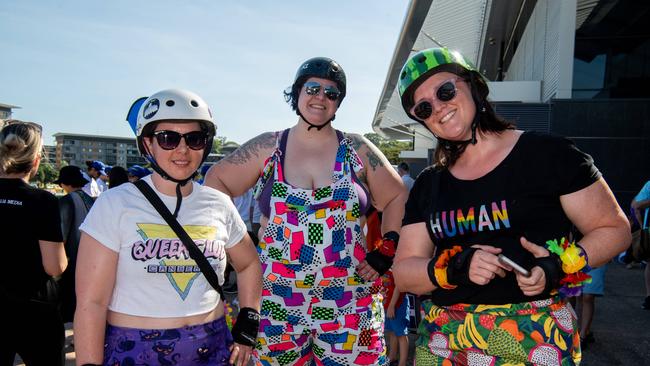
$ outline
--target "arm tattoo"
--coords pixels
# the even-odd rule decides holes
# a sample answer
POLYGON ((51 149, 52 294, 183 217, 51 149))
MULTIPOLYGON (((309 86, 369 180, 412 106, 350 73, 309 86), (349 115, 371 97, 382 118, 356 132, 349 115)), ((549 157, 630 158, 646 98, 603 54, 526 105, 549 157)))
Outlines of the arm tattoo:
POLYGON ((366 154, 370 166, 372 167, 373 171, 375 171, 377 167, 378 166, 383 167, 384 165, 381 159, 371 150, 369 150, 366 154))
POLYGON ((241 165, 258 156, 259 156, 259 150, 273 148, 276 143, 276 137, 274 132, 267 132, 252 139, 245 143, 228 156, 224 158, 227 162, 237 165, 241 165))

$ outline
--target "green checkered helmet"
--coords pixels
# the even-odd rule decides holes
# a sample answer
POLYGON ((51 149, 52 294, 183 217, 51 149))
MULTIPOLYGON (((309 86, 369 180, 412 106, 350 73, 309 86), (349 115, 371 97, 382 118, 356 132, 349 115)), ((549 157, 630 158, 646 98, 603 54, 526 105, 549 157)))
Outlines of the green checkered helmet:
POLYGON ((486 90, 480 90, 479 93, 482 97, 487 97, 487 85, 480 74, 468 59, 458 52, 444 47, 423 50, 411 56, 407 61, 400 72, 398 84, 398 91, 400 95, 403 108, 408 115, 413 103, 413 94, 416 88, 432 75, 441 72, 450 72, 458 75, 462 77, 467 77, 472 74, 476 74, 477 88, 486 90))

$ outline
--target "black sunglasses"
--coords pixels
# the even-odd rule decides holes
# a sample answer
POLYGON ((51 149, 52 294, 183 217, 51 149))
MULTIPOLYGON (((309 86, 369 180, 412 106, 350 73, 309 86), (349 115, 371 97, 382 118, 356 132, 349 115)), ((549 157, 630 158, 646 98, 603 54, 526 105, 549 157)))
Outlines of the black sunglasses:
MULTIPOLYGON (((453 78, 455 79, 448 80, 439 85, 435 93, 436 99, 443 103, 451 101, 457 94, 456 82, 465 80, 458 78, 453 78)), ((433 98, 426 98, 421 100, 411 108, 410 113, 420 120, 423 121, 427 119, 432 115, 433 109, 433 98)))
MULTIPOLYGON (((306 94, 311 95, 318 95, 323 87, 320 83, 313 81, 309 81, 304 84, 306 94)), ((325 86, 324 89, 324 94, 329 100, 336 101, 340 97, 341 93, 335 86, 325 86)))
POLYGON ((172 150, 178 147, 182 138, 184 138, 187 146, 193 150, 201 150, 207 147, 206 146, 208 141, 208 134, 203 131, 194 131, 183 134, 181 134, 175 131, 161 130, 153 133, 153 135, 156 139, 160 147, 165 150, 172 150))

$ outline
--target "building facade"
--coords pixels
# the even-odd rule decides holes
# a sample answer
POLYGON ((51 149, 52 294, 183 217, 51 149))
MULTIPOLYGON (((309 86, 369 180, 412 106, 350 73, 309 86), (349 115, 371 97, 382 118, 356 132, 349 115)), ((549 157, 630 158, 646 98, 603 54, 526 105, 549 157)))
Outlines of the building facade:
POLYGON ((8 104, 0 103, 0 123, 2 119, 3 120, 11 119, 12 117, 12 110, 15 109, 21 108, 21 107, 13 105, 8 104))
POLYGON ((414 140, 414 151, 402 152, 402 158, 416 166, 427 166, 437 141, 423 127, 408 118, 402 110, 395 86, 400 69, 411 53, 431 47, 445 46, 459 51, 471 60, 489 81, 490 98, 499 114, 515 122, 519 129, 541 131, 563 135, 573 139, 581 149, 591 154, 623 207, 628 207, 633 196, 650 177, 650 91, 647 87, 650 78, 650 2, 625 0, 478 0, 455 2, 440 0, 413 0, 404 23, 373 123, 375 131, 391 138, 414 140))
POLYGON ((70 165, 85 167, 85 161, 90 160, 98 160, 112 166, 121 166, 126 168, 136 164, 141 165, 145 164, 145 160, 140 155, 138 151, 135 138, 131 138, 91 135, 64 133, 56 133, 54 135, 56 142, 56 165, 58 169, 61 165, 61 161, 65 161, 70 165))

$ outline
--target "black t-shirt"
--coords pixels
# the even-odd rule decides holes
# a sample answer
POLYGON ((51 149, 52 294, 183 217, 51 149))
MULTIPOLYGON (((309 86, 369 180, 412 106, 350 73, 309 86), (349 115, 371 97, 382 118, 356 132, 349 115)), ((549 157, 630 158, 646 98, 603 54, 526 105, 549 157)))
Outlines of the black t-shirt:
MULTIPOLYGON (((465 248, 475 244, 484 244, 502 248, 504 254, 527 269, 533 266, 533 255, 522 248, 518 238, 522 236, 539 245, 545 246, 546 241, 569 236, 572 225, 561 207, 560 196, 578 191, 597 181, 601 175, 589 155, 580 151, 569 139, 533 132, 524 132, 507 157, 495 168, 484 176, 474 180, 460 180, 452 176, 448 170, 437 171, 431 167, 424 170, 417 178, 408 200, 403 225, 425 222, 430 238, 439 250, 459 245, 465 248)), ((497 304, 516 303, 549 297, 548 292, 532 298, 525 296, 518 287, 514 273, 507 272, 506 278, 495 277, 488 285, 459 286, 453 290, 440 289, 433 291, 432 298, 438 305, 449 305, 459 303, 482 304, 497 304)))
POLYGON ((34 296, 38 290, 42 288, 48 277, 43 268, 39 240, 62 242, 62 238, 58 202, 57 198, 52 194, 46 191, 34 188, 19 179, 4 179, 0 180, 0 226, 3 261, 3 274, 0 278, 0 286, 15 296, 30 298, 34 296))

